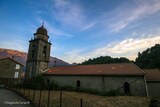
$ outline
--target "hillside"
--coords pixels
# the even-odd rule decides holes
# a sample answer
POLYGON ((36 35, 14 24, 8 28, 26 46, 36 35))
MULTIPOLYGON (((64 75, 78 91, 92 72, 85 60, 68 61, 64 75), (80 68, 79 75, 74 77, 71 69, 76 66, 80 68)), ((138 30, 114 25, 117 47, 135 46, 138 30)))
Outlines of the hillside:
MULTIPOLYGON (((0 48, 0 58, 6 57, 10 57, 14 56, 14 59, 19 62, 23 64, 24 65, 26 65, 27 55, 27 53, 23 52, 17 50, 7 49, 0 48)), ((49 67, 53 67, 54 65, 55 59, 56 61, 56 65, 54 66, 69 66, 70 64, 62 60, 55 57, 50 57, 50 60, 49 67)))

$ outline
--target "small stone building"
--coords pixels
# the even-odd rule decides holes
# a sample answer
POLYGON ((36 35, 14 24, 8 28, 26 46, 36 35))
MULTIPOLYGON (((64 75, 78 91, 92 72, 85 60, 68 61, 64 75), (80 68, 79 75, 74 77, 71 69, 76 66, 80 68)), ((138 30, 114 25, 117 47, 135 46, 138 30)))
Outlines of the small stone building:
POLYGON ((158 69, 144 69, 144 70, 146 73, 146 79, 148 88, 148 92, 150 97, 160 97, 160 70, 158 69))
POLYGON ((1 58, 0 61, 0 76, 1 80, 3 78, 8 78, 6 79, 11 78, 21 78, 21 77, 23 66, 24 65, 20 63, 11 58, 1 58))
POLYGON ((51 68, 49 69, 45 72, 43 74, 48 81, 54 81, 58 83, 59 85, 64 86, 69 86, 76 87, 80 88, 80 87, 88 89, 92 89, 103 92, 108 92, 112 90, 116 90, 120 92, 121 93, 134 95, 139 96, 147 96, 148 92, 147 93, 147 88, 145 76, 144 77, 145 73, 142 70, 132 63, 121 63, 117 64, 110 64, 90 65, 83 65, 75 66, 57 67, 51 68))

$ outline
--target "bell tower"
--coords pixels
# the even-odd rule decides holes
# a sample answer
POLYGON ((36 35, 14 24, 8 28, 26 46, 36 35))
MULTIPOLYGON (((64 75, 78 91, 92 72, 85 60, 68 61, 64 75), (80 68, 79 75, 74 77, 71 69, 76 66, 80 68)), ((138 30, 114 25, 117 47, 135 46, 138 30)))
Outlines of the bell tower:
POLYGON ((43 23, 42 26, 37 29, 36 33, 34 33, 34 39, 31 39, 29 42, 29 47, 27 59, 26 66, 26 70, 25 77, 27 78, 31 78, 37 75, 37 74, 41 74, 44 70, 48 69, 48 65, 50 58, 50 52, 51 44, 52 43, 48 42, 49 37, 47 33, 47 30, 45 29, 43 23))

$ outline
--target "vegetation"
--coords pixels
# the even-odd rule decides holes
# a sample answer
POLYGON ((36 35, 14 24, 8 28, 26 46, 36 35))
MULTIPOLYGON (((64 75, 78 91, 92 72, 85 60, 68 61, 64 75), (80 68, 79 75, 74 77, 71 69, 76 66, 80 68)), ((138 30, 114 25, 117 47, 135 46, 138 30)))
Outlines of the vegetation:
POLYGON ((49 86, 46 85, 44 77, 41 75, 37 75, 37 76, 31 79, 26 80, 22 83, 24 84, 20 84, 21 87, 32 89, 45 89, 49 86))
POLYGON ((73 87, 71 86, 67 86, 63 87, 59 86, 59 87, 53 89, 58 91, 62 90, 65 91, 69 91, 82 92, 96 95, 105 96, 122 96, 125 95, 121 93, 117 90, 111 90, 108 92, 103 92, 92 89, 80 88, 73 87))
POLYGON ((160 44, 156 44, 156 45, 152 47, 147 49, 141 53, 139 51, 138 56, 135 61, 135 64, 139 66, 139 67, 144 69, 144 68, 148 69, 146 68, 160 68, 160 44))
POLYGON ((102 92, 92 89, 80 88, 69 86, 61 86, 54 81, 48 82, 46 81, 45 83, 45 80, 43 76, 41 75, 39 75, 37 76, 32 79, 31 79, 24 81, 24 83, 18 86, 21 87, 29 89, 44 90, 49 90, 47 89, 61 91, 61 90, 65 91, 69 91, 82 92, 88 93, 96 95, 107 96, 114 96, 125 95, 121 93, 117 90, 111 90, 108 92, 102 92))
POLYGON ((149 107, 160 107, 160 99, 156 98, 152 98, 150 101, 149 107))
POLYGON ((113 58, 109 56, 101 56, 96 58, 90 59, 87 61, 85 61, 78 65, 84 65, 97 64, 104 64, 115 63, 119 63, 130 62, 130 60, 126 58, 123 57, 119 58, 113 58))

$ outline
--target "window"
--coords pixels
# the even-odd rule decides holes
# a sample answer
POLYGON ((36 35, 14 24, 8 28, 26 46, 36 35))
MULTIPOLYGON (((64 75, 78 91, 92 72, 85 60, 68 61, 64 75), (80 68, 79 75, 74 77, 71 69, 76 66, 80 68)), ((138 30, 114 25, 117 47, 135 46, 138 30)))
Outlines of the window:
POLYGON ((18 64, 17 63, 15 69, 20 69, 20 65, 18 64))
POLYGON ((18 78, 18 76, 19 72, 15 72, 14 78, 18 78))
POLYGON ((33 49, 35 49, 35 44, 33 44, 33 49))
POLYGON ((33 77, 32 76, 32 66, 30 66, 29 69, 29 78, 33 77))
POLYGON ((31 58, 33 59, 35 56, 35 52, 36 46, 37 45, 33 44, 31 52, 31 58))
POLYGON ((77 85, 78 89, 80 86, 80 82, 81 81, 77 80, 77 85))
POLYGON ((33 49, 32 52, 32 58, 34 58, 35 51, 33 49))
POLYGON ((50 80, 48 78, 47 80, 47 84, 49 85, 50 84, 50 80))
POLYGON ((126 95, 130 95, 130 86, 128 82, 125 82, 124 85, 124 92, 126 95))
POLYGON ((45 45, 43 48, 43 57, 45 60, 46 56, 47 48, 45 45))

